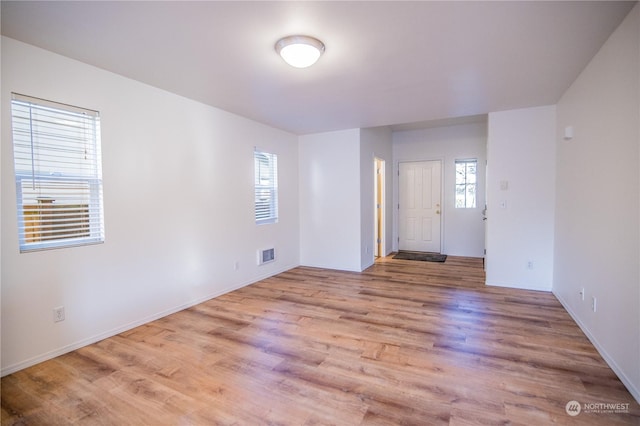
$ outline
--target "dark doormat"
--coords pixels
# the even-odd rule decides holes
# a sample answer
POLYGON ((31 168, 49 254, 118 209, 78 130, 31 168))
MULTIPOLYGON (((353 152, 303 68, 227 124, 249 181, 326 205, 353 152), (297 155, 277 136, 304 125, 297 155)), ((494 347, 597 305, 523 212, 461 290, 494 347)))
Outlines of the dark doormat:
POLYGON ((447 255, 436 253, 417 252, 405 251, 399 251, 392 259, 409 260, 423 261, 432 262, 446 262, 447 255))

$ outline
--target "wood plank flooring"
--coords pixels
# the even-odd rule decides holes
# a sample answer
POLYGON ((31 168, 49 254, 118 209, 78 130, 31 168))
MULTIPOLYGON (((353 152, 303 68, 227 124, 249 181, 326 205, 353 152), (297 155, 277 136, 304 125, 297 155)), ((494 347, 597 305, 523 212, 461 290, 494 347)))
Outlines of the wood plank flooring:
POLYGON ((2 378, 2 424, 57 425, 77 424, 86 425, 433 425, 541 425, 550 424, 611 425, 640 424, 640 407, 555 298, 549 293, 485 287, 481 259, 449 257, 445 264, 383 259, 361 274, 300 267, 156 321, 2 378), (583 413, 571 418, 564 409, 571 399, 583 403, 629 403, 629 413, 583 413))

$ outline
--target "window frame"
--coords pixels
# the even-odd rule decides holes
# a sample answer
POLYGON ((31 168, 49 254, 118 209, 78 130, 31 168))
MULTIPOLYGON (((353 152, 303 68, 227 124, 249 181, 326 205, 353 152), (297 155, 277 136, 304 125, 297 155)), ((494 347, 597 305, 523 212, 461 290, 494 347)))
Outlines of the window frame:
POLYGON ((16 187, 16 210, 18 221, 18 240, 20 253, 104 243, 104 223, 102 169, 100 130, 100 113, 96 111, 24 95, 11 93, 11 117, 14 176, 16 187), (85 151, 78 155, 78 146, 82 146, 85 151))
POLYGON ((478 158, 468 158, 466 159, 456 159, 454 165, 454 171, 455 175, 454 184, 455 188, 454 197, 454 207, 457 209, 473 209, 477 208, 478 171, 478 158), (458 165, 464 165, 465 170, 463 183, 459 181, 458 165), (468 168, 472 163, 474 167, 473 177, 473 182, 470 182, 468 178, 469 173, 468 168), (458 205, 459 196, 458 196, 460 191, 464 195, 464 205, 458 205), (472 205, 469 205, 469 193, 470 188, 473 188, 471 192, 473 193, 473 201, 472 205))
POLYGON ((269 224, 278 222, 278 169, 277 154, 255 147, 254 152, 254 218, 257 225, 269 224), (262 166, 266 163, 265 167, 262 166))

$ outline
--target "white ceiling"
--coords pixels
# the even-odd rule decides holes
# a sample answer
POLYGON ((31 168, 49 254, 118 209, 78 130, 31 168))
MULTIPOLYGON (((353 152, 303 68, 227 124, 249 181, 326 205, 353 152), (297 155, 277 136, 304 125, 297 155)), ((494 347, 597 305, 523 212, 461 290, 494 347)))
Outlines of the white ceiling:
POLYGON ((554 104, 636 2, 593 1, 471 2, 330 1, 324 2, 216 2, 149 2, 21 2, 1 1, 2 34, 296 134, 303 134, 351 128, 394 125, 398 128, 412 128, 411 123, 471 116, 507 109, 554 104), (323 40, 327 50, 318 63, 309 69, 295 69, 285 64, 274 51, 274 44, 280 37, 292 34, 307 34, 323 40))

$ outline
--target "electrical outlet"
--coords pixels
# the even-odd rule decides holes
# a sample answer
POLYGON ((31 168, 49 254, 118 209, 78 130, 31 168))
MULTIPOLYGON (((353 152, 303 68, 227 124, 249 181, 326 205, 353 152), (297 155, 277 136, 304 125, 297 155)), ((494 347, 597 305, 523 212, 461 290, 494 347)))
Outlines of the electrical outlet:
POLYGON ((53 309, 53 321, 56 322, 60 322, 65 320, 65 310, 64 306, 60 306, 53 309))
POLYGON ((533 261, 528 261, 527 266, 527 268, 531 270, 534 269, 534 265, 533 261))
POLYGON ((597 302, 596 297, 592 297, 592 305, 591 303, 592 311, 595 312, 596 312, 597 306, 597 302))

